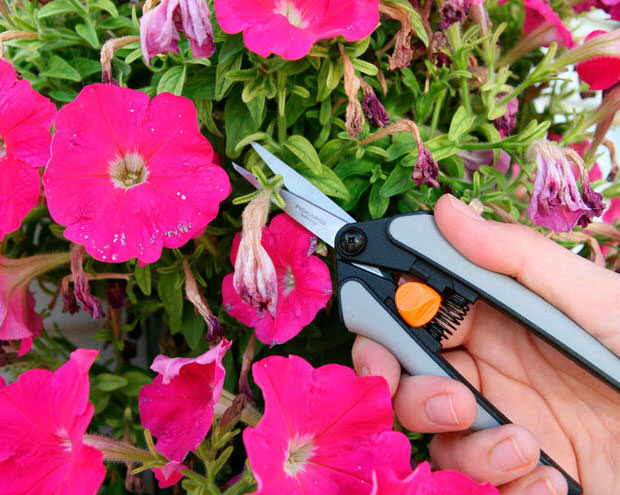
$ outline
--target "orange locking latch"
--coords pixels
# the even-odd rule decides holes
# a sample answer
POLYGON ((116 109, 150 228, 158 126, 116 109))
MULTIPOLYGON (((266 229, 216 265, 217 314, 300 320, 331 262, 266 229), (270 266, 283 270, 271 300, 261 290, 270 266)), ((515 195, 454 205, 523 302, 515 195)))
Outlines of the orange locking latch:
POLYGON ((441 304, 441 296, 432 288, 424 284, 417 282, 406 282, 399 286, 395 295, 395 301, 397 309, 404 320, 413 327, 422 327, 431 320, 436 314, 441 304))

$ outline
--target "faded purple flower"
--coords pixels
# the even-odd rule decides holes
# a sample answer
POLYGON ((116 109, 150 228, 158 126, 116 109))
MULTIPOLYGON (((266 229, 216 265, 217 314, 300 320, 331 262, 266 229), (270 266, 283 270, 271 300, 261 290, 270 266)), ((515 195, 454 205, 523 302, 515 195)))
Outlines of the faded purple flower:
MULTIPOLYGON (((514 97, 506 103, 506 110, 505 114, 495 120, 494 123, 502 138, 510 134, 516 125, 516 115, 519 109, 518 97, 514 97)), ((506 93, 501 93, 497 95, 498 100, 500 100, 506 96, 506 93)))
POLYGON ((439 168, 437 163, 421 139, 418 143, 418 156, 412 175, 412 181, 419 185, 427 183, 434 187, 439 187, 439 184, 436 179, 439 174, 439 168))
POLYGON ((492 166, 504 174, 508 172, 511 162, 510 155, 503 150, 501 150, 497 162, 494 162, 494 157, 493 150, 489 149, 485 150, 462 150, 458 152, 458 156, 460 157, 464 164, 469 176, 470 176, 482 166, 492 166))
POLYGON ((446 0, 440 10, 440 14, 441 18, 439 22, 439 28, 444 30, 453 24, 461 21, 466 18, 467 12, 471 5, 471 0, 446 0))
POLYGON ((545 226, 557 232, 568 232, 573 228, 581 217, 591 211, 587 204, 582 200, 575 178, 568 160, 560 147, 553 143, 545 140, 533 144, 528 153, 532 155, 531 159, 537 162, 537 173, 530 203, 526 211, 531 220, 538 226, 545 226))
POLYGON ((582 183, 582 197, 585 204, 589 207, 591 211, 586 213, 580 217, 578 224, 582 227, 586 228, 593 218, 602 215, 606 207, 605 203, 603 203, 601 194, 593 190, 589 183, 587 181, 582 183))
POLYGON ((380 102, 373 89, 370 85, 361 80, 363 93, 362 106, 365 114, 369 121, 373 123, 377 127, 384 127, 388 123, 390 119, 382 103, 380 102))
POLYGON ((125 284, 118 280, 112 280, 107 283, 106 290, 106 299, 108 304, 110 308, 121 311, 124 308, 126 301, 125 284))
MULTIPOLYGON (((84 310, 94 319, 102 318, 104 314, 100 300, 91 294, 89 284, 88 277, 83 268, 84 248, 82 245, 75 245, 71 251, 71 277, 73 281, 74 293, 74 297, 81 305, 84 310)), ((72 304, 63 291, 63 298, 65 305, 62 310, 66 309, 73 314, 77 305, 72 304)))
POLYGON ((161 53, 171 52, 178 53, 179 31, 183 32, 190 43, 193 54, 195 58, 211 56, 215 50, 213 31, 209 18, 210 14, 206 0, 163 0, 160 4, 145 13, 140 20, 140 34, 143 56, 148 67, 151 58, 161 53))
POLYGON ((223 337, 223 330, 218 319, 212 312, 198 287, 197 283, 186 260, 182 260, 185 274, 185 294, 187 299, 193 304, 195 309, 203 318, 207 326, 206 337, 207 341, 212 342, 223 337))

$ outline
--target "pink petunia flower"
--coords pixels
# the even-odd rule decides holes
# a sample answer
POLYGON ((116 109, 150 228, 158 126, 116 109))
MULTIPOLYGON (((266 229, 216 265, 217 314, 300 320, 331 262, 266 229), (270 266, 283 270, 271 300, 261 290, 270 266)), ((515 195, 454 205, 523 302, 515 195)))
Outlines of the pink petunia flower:
POLYGON ((486 150, 459 150, 458 155, 464 163, 466 171, 469 177, 482 166, 492 166, 501 172, 507 175, 511 162, 511 157, 503 150, 501 150, 497 162, 494 161, 494 155, 493 150, 490 149, 486 150))
POLYGON ((613 224, 620 221, 620 199, 611 199, 609 207, 602 217, 604 221, 613 224))
POLYGON ((11 259, 0 256, 0 340, 21 340, 18 356, 22 356, 30 350, 33 339, 39 335, 43 327, 43 322, 40 314, 35 311, 35 300, 28 288, 31 281, 37 276, 61 265, 69 262, 69 253, 58 253, 56 254, 45 254, 25 258, 11 259))
POLYGON ((248 49, 264 57, 272 53, 289 60, 299 59, 308 54, 314 43, 318 40, 342 36, 348 41, 356 41, 366 37, 379 25, 379 0, 324 0, 320 1, 302 0, 215 0, 214 7, 218 23, 225 32, 232 34, 243 31, 244 43, 248 49))
POLYGON ((391 467, 400 476, 405 476, 410 470, 410 444, 404 434, 392 431, 393 413, 388 386, 383 378, 371 376, 357 377, 352 369, 339 365, 326 365, 316 369, 300 357, 271 356, 253 365, 253 376, 265 399, 265 414, 255 428, 247 427, 242 435, 251 468, 258 484, 257 495, 278 494, 324 495, 342 493, 352 495, 369 493, 372 486, 372 470, 382 467, 391 467))
MULTIPOLYGON (((222 288, 223 303, 228 313, 247 326, 255 328, 256 334, 260 341, 269 345, 284 343, 295 336, 314 319, 319 310, 325 306, 332 293, 331 277, 327 265, 317 257, 312 255, 316 246, 316 237, 285 214, 274 216, 269 226, 263 228, 262 244, 272 260, 276 270, 278 282, 278 300, 275 318, 266 312, 259 312, 243 301, 233 287, 233 273, 224 277, 222 288)), ((238 237, 234 241, 231 256, 233 263, 237 255, 238 237)))
POLYGON ((190 100, 167 93, 160 94, 151 100, 143 92, 109 85, 95 84, 85 87, 73 102, 64 106, 58 114, 52 146, 52 155, 43 178, 50 214, 56 222, 67 227, 64 232, 65 238, 83 245, 91 256, 99 261, 120 262, 136 257, 143 264, 154 262, 161 256, 162 247, 175 248, 200 235, 208 223, 216 216, 220 203, 231 192, 230 182, 225 171, 213 163, 213 149, 198 129, 196 111, 190 100))
MULTIPOLYGON (((616 55, 595 56, 576 65, 576 69, 581 80, 589 84, 591 90, 605 90, 620 82, 620 36, 617 41, 616 55)), ((600 29, 592 32, 586 37, 586 41, 601 35, 608 34, 600 29)))
POLYGON ((403 479, 397 476, 391 468, 379 468, 373 471, 373 488, 370 495, 499 495, 499 491, 492 485, 488 483, 479 484, 464 474, 456 471, 439 471, 431 472, 429 462, 422 462, 413 472, 403 479))
MULTIPOLYGON (((495 119, 494 124, 500 135, 503 138, 510 134, 516 125, 516 118, 519 108, 519 102, 517 97, 515 97, 506 102, 506 112, 499 118, 495 119)), ((504 92, 497 95, 497 99, 501 99, 507 95, 504 92)))
MULTIPOLYGON (((584 140, 580 142, 571 143, 568 147, 574 150, 583 158, 585 153, 591 144, 589 140, 584 140)), ((588 172, 588 178, 589 182, 597 181, 602 178, 602 172, 598 163, 594 163, 588 172)), ((555 142, 559 142, 562 140, 562 136, 552 131, 549 131, 547 136, 548 140, 555 142)), ((577 180, 580 176, 580 172, 577 167, 572 167, 573 174, 577 180)))
POLYGON ((612 20, 620 21, 620 0, 585 0, 585 1, 572 5, 573 10, 577 13, 588 11, 594 8, 597 8, 602 10, 609 14, 612 20))
POLYGON ((231 343, 224 338, 217 346, 195 358, 172 358, 162 355, 157 355, 150 368, 159 374, 150 385, 143 386, 138 396, 140 416, 143 426, 157 438, 156 449, 173 461, 181 462, 190 450, 195 449, 204 439, 212 424, 214 415, 214 406, 222 392, 225 370, 221 362, 231 343))
POLYGON ((537 164, 537 173, 532 192, 531 200, 526 212, 536 225, 547 227, 557 232, 567 232, 571 230, 582 216, 591 212, 591 208, 582 200, 576 181, 569 162, 558 146, 548 141, 541 141, 533 144, 530 150, 532 158, 537 164))
POLYGON ((23 373, 17 381, 0 389, 0 493, 17 495, 38 494, 94 495, 103 481, 106 472, 101 451, 85 444, 83 438, 94 412, 94 407, 89 401, 89 386, 88 371, 97 356, 97 350, 79 349, 71 354, 70 360, 53 373, 47 370, 35 369, 23 373))
POLYGON ((50 128, 56 113, 56 108, 50 101, 33 90, 29 82, 18 78, 12 66, 4 60, 0 60, 0 240, 7 234, 19 228, 24 217, 37 203, 40 192, 40 180, 38 167, 44 167, 49 158, 51 137, 50 128))
POLYGON ((180 481, 183 477, 182 471, 189 468, 185 465, 175 461, 167 462, 163 467, 153 469, 154 476, 158 481, 159 488, 166 488, 174 485, 180 481))
POLYGON ((178 53, 179 30, 189 39, 194 58, 209 57, 215 52, 213 31, 210 21, 210 12, 206 0, 162 0, 162 2, 145 13, 140 20, 140 33, 142 52, 147 66, 149 66, 151 58, 161 53, 173 52, 178 53))

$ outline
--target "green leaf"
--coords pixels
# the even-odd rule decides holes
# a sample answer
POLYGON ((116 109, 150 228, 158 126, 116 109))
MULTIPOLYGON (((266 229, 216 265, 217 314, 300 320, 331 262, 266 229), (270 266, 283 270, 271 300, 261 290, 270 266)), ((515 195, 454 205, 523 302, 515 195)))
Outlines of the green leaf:
POLYGON ((369 46, 370 42, 370 36, 367 37, 352 43, 345 45, 344 50, 347 55, 352 58, 355 58, 360 56, 366 52, 369 46))
POLYGON ((80 74, 63 59, 57 55, 53 55, 50 59, 48 67, 45 71, 41 72, 41 76, 52 78, 64 79, 78 82, 82 80, 80 74))
POLYGON ((97 34, 93 26, 89 23, 85 24, 78 24, 74 27, 77 34, 88 42, 93 48, 98 50, 100 48, 100 44, 98 39, 97 34))
POLYGON ((60 14, 71 13, 71 12, 75 13, 79 12, 71 2, 67 0, 54 0, 38 9, 37 16, 40 19, 60 14))
POLYGON ((426 47, 430 46, 429 45, 429 40, 421 18, 417 11, 413 10, 410 11, 410 15, 412 23, 417 35, 426 47))
POLYGON ((407 68, 402 69, 403 77, 402 82, 416 95, 421 93, 421 89, 418 82, 416 77, 412 71, 407 68))
POLYGON ((175 66, 167 70, 160 79, 157 86, 157 94, 168 92, 178 96, 182 94, 183 87, 185 82, 186 74, 186 65, 181 66, 175 66))
POLYGON ((152 382, 152 377, 145 373, 141 371, 135 370, 131 370, 126 372, 121 375, 127 380, 128 384, 121 389, 121 392, 126 395, 133 397, 137 397, 142 387, 152 382))
POLYGON ((371 191, 369 197, 368 207, 372 218, 374 219, 382 217, 385 213, 389 205, 390 200, 389 197, 381 195, 380 192, 382 185, 379 181, 372 185, 371 191))
POLYGON ((257 128, 260 127, 266 115, 265 107, 266 108, 264 96, 258 96, 250 101, 247 105, 248 109, 257 128))
POLYGON ((342 64, 337 61, 333 61, 326 57, 322 62, 317 81, 317 101, 322 101, 329 96, 334 89, 338 86, 342 77, 342 64))
POLYGON ((364 74, 372 76, 376 76, 378 73, 378 68, 373 64, 356 58, 352 58, 351 61, 354 68, 364 74))
POLYGON ((62 102, 71 102, 77 97, 78 93, 73 90, 69 88, 65 88, 61 89, 54 89, 49 92, 49 96, 53 98, 54 100, 62 102))
POLYGON ((145 296, 149 296, 151 293, 151 273, 150 266, 146 264, 143 268, 137 263, 136 265, 134 273, 137 284, 145 296))
POLYGON ((218 59, 218 65, 226 62, 234 58, 242 58, 240 57, 234 57, 236 54, 244 49, 244 44, 242 34, 237 34, 239 35, 227 36, 222 46, 219 50, 218 59))
POLYGON ((463 135, 468 132, 471 127, 475 121, 475 117, 468 114, 466 109, 462 106, 460 106, 453 116, 450 126, 448 134, 449 141, 458 142, 463 135))
POLYGON ((93 381, 94 387, 102 391, 107 391, 107 392, 119 389, 128 385, 129 381, 125 377, 109 373, 102 373, 94 377, 93 381))
POLYGON ((183 309, 182 278, 178 270, 173 272, 165 274, 160 274, 157 286, 157 292, 165 308, 169 318, 169 325, 172 332, 177 333, 181 325, 183 309))
POLYGON ((449 139, 448 135, 444 135, 437 136, 430 140, 425 143, 429 151, 433 157, 437 161, 442 160, 456 153, 457 149, 454 143, 449 139))
POLYGON ((234 82, 226 77, 227 72, 237 70, 241 68, 243 57, 241 56, 225 59, 223 62, 221 58, 216 68, 215 87, 215 99, 219 101, 225 96, 234 83, 234 82))
POLYGON ((139 47, 135 49, 126 57, 125 58, 125 63, 130 64, 136 60, 137 60, 142 57, 142 51, 141 47, 139 47))
POLYGON ((179 330, 183 335, 189 346, 193 350, 197 348, 204 340, 206 329, 206 324, 201 315, 194 312, 195 311, 190 311, 185 318, 179 330))
POLYGON ((353 208, 358 203, 359 199, 364 192, 370 187, 370 183, 367 178, 362 177, 358 176, 354 176, 344 179, 343 182, 349 191, 350 197, 346 200, 341 202, 341 207, 345 210, 349 210, 353 208))
POLYGON ((100 62, 91 59, 83 58, 77 58, 72 61, 76 70, 79 72, 80 76, 84 79, 91 75, 100 73, 102 68, 100 62))
POLYGON ((349 154, 342 157, 337 165, 334 169, 334 172, 342 179, 356 175, 361 175, 370 173, 377 165, 377 163, 373 161, 365 159, 357 160, 354 155, 349 154))
POLYGON ((440 167, 445 171, 448 176, 459 179, 464 176, 464 163, 457 155, 453 155, 449 157, 444 159, 439 162, 440 167))
POLYGON ((315 149, 307 139, 299 135, 291 135, 283 145, 290 151, 309 168, 312 174, 317 175, 322 175, 323 166, 315 149))
POLYGON ((345 200, 349 198, 349 191, 339 177, 335 174, 333 170, 326 166, 322 166, 321 174, 319 176, 315 175, 307 175, 306 178, 322 191, 329 196, 341 198, 345 200))
POLYGON ((226 99, 224 114, 226 141, 226 155, 232 158, 237 158, 241 151, 234 149, 239 141, 255 131, 258 127, 254 121, 247 106, 240 100, 240 93, 237 89, 230 97, 226 99))
POLYGON ((399 133, 392 136, 392 143, 387 150, 387 162, 393 161, 402 156, 409 153, 413 150, 417 150, 417 145, 415 139, 408 131, 407 133, 399 133))
POLYGON ((119 16, 118 10, 114 4, 111 0, 97 0, 95 3, 91 4, 91 7, 106 11, 108 13, 113 17, 119 16))
POLYGON ((402 166, 397 164, 392 171, 385 182, 380 188, 379 193, 382 196, 388 198, 395 195, 403 193, 409 190, 413 187, 413 183, 411 179, 412 172, 411 168, 402 166))

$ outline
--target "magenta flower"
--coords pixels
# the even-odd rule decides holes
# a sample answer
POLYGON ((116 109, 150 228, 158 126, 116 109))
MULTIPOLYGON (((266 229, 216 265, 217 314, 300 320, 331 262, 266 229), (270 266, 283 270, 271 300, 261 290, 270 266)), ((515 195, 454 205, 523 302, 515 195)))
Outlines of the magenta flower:
POLYGON ((612 20, 620 21, 620 2, 617 0, 585 0, 585 1, 572 5, 573 10, 577 13, 588 11, 594 8, 597 8, 602 10, 609 14, 612 20))
MULTIPOLYGON (((159 374, 150 385, 143 386, 138 396, 140 416, 143 426, 157 438, 156 449, 173 461, 181 462, 190 450, 195 449, 204 439, 212 424, 214 415, 214 406, 222 392, 225 370, 222 364, 222 360, 231 343, 224 338, 217 346, 195 358, 172 358, 162 355, 157 355, 150 368, 159 374)), ((172 475, 163 473, 166 479, 172 475)))
POLYGON ((431 472, 429 462, 423 462, 410 474, 401 480, 391 468, 379 468, 373 471, 373 488, 370 495, 499 495, 499 491, 490 483, 479 484, 464 474, 456 471, 439 471, 431 472))
POLYGON ((326 365, 316 369, 300 357, 271 356, 253 365, 253 377, 263 393, 265 404, 264 416, 255 428, 248 427, 242 434, 251 468, 258 485, 257 494, 317 495, 340 493, 353 495, 369 493, 372 486, 372 469, 391 466, 401 477, 409 472, 410 444, 404 434, 392 431, 393 413, 388 386, 384 378, 371 376, 357 377, 352 369, 339 365, 326 365))
MULTIPOLYGON (((224 277, 222 288, 223 301, 227 312, 247 326, 255 328, 256 334, 260 341, 269 345, 284 343, 295 336, 314 319, 319 310, 325 306, 332 293, 331 278, 327 265, 317 257, 312 255, 316 246, 316 237, 285 214, 281 214, 274 217, 269 225, 263 229, 262 244, 272 260, 276 270, 278 282, 278 300, 275 318, 265 312, 259 312, 251 306, 243 302, 233 286, 233 273, 224 277)), ((233 245, 231 256, 233 263, 237 255, 238 236, 233 245)))
POLYGON ((582 215, 590 213, 591 209, 582 199, 574 176, 568 161, 558 146, 548 141, 540 141, 532 146, 530 152, 537 164, 537 173, 530 203, 526 211, 531 220, 537 225, 547 227, 557 232, 568 232, 574 227, 582 215))
MULTIPOLYGON (((516 125, 516 118, 519 108, 519 102, 517 97, 515 97, 506 102, 506 112, 499 118, 495 119, 494 124, 500 135, 503 138, 510 134, 516 125)), ((504 92, 497 95, 497 99, 501 99, 507 95, 504 92)))
MULTIPOLYGON (((620 82, 620 37, 617 42, 616 52, 618 56, 595 56, 576 65, 576 69, 581 80, 589 84, 591 90, 605 90, 620 82)), ((586 37, 586 41, 607 33, 601 30, 597 30, 592 32, 586 37)), ((620 9, 620 2, 618 2, 619 7, 620 9)))
POLYGON ((51 137, 50 128, 56 113, 56 108, 50 101, 33 90, 29 82, 23 79, 18 79, 12 65, 0 59, 0 241, 5 234, 17 230, 27 213, 37 204, 40 192, 40 181, 38 167, 45 166, 49 158, 51 137))
POLYGON ((471 0, 446 0, 443 4, 440 10, 440 20, 438 24, 439 28, 443 30, 447 29, 448 27, 457 22, 460 22, 467 17, 467 12, 472 4, 471 0))
POLYGON ((603 220, 608 223, 613 224, 620 219, 620 199, 611 199, 609 207, 603 216, 603 220))
POLYGON ((73 102, 64 106, 58 114, 52 146, 52 156, 45 172, 44 183, 50 214, 57 223, 67 226, 64 232, 65 238, 83 245, 91 256, 99 261, 120 262, 136 257, 143 264, 154 262, 159 258, 163 247, 174 248, 201 234, 208 223, 216 216, 220 202, 230 194, 230 182, 224 170, 213 163, 213 149, 198 129, 196 111, 190 100, 164 92, 151 100, 143 92, 109 85, 95 84, 85 87, 73 102))
POLYGON ((156 54, 171 52, 178 53, 179 31, 183 32, 190 42, 194 58, 209 57, 215 52, 213 31, 210 21, 210 12, 206 0, 162 0, 162 2, 145 13, 140 20, 140 36, 143 56, 148 67, 150 61, 156 54))
POLYGON ((439 187, 438 181, 436 180, 439 175, 439 168, 437 163, 424 143, 420 140, 418 143, 418 155, 416 163, 414 167, 411 180, 418 185, 426 183, 434 187, 439 187))
POLYGON ((57 254, 46 254, 17 259, 11 259, 0 256, 0 340, 21 340, 18 356, 24 355, 30 350, 33 339, 39 335, 43 327, 43 322, 40 314, 35 311, 35 302, 34 298, 28 289, 30 282, 37 276, 61 265, 69 261, 69 253, 61 253, 57 254))
POLYGON ((248 49, 264 57, 273 53, 290 60, 299 59, 308 54, 314 43, 318 40, 342 36, 348 41, 356 41, 366 37, 379 25, 379 0, 326 0, 318 2, 307 0, 215 0, 214 7, 218 23, 225 32, 233 34, 243 31, 244 43, 248 49))
POLYGON ((17 381, 0 389, 0 494, 41 494, 94 495, 103 481, 106 472, 103 462, 103 453, 97 449, 84 444, 83 437, 93 415, 94 407, 89 401, 89 386, 88 371, 97 356, 96 350, 78 349, 71 354, 70 360, 53 373, 47 370, 35 369, 23 373, 17 381))
POLYGON ((180 481, 183 477, 182 471, 189 468, 185 465, 175 461, 167 462, 163 467, 153 469, 154 476, 158 481, 159 488, 166 488, 174 485, 180 481))
POLYGON ((388 124, 390 119, 383 105, 376 95, 372 87, 368 84, 364 82, 362 85, 363 94, 362 107, 367 118, 371 122, 377 127, 383 127, 388 124))

